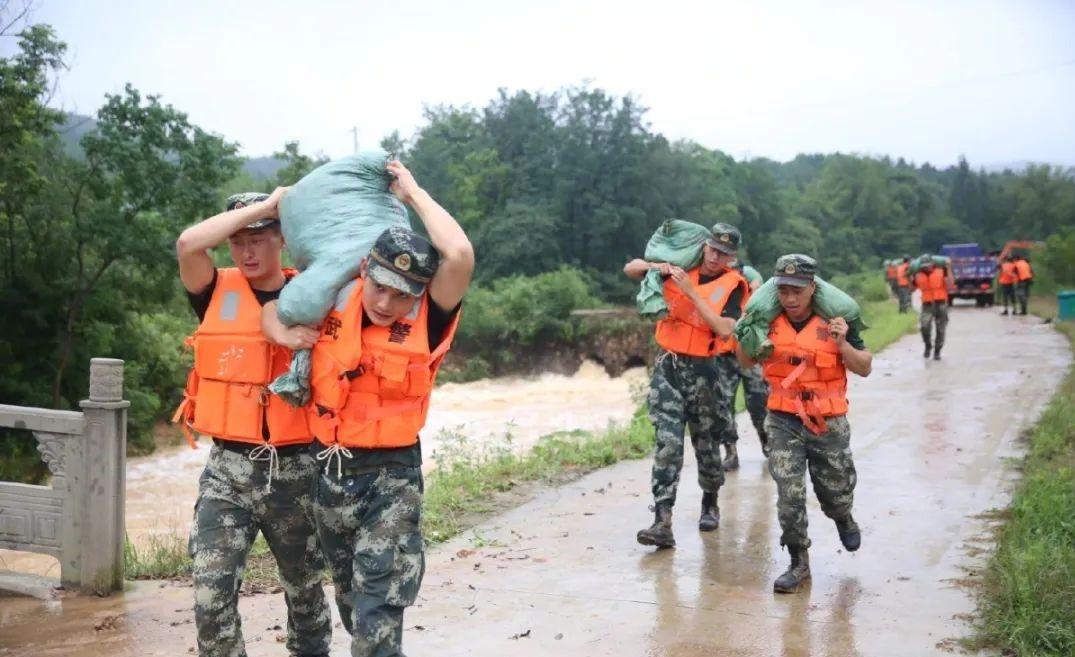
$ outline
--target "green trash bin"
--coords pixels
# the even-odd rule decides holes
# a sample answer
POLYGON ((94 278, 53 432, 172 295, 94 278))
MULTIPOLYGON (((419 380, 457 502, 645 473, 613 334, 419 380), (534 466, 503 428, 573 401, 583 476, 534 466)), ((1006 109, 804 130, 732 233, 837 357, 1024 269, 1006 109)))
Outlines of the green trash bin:
POLYGON ((1059 319, 1063 321, 1070 321, 1075 320, 1075 290, 1066 290, 1058 292, 1058 306, 1059 310, 1058 315, 1059 319))

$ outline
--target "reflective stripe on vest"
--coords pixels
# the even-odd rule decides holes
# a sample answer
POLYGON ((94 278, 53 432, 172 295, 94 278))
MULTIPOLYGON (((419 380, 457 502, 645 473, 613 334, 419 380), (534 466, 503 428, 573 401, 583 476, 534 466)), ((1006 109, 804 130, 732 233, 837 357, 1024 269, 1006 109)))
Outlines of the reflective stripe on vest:
POLYGON ((340 291, 337 303, 324 322, 321 335, 312 352, 311 365, 312 403, 308 411, 311 427, 318 441, 326 445, 365 449, 407 447, 415 444, 426 420, 431 392, 440 366, 451 345, 458 325, 459 314, 453 319, 435 350, 430 351, 428 331, 429 293, 415 302, 414 311, 389 327, 363 324, 363 279, 357 279, 340 291))
POLYGON ((816 315, 797 333, 785 314, 781 313, 770 326, 769 337, 774 347, 772 355, 763 362, 763 373, 770 385, 771 391, 767 406, 771 410, 795 414, 811 432, 819 435, 827 430, 826 417, 845 415, 848 409, 846 371, 837 346, 828 331, 828 323, 816 315))
POLYGON ((939 267, 934 267, 931 272, 919 271, 915 276, 915 286, 922 292, 922 303, 946 302, 948 298, 947 283, 944 269, 939 267))
MULTIPOLYGON (((188 443, 195 446, 192 431, 230 441, 264 445, 266 428, 270 444, 276 446, 309 443, 312 439, 304 409, 296 409, 268 391, 267 386, 273 379, 289 370, 291 359, 291 351, 272 345, 261 332, 261 307, 245 276, 236 268, 218 269, 216 284, 203 320, 194 334, 186 342, 194 350, 194 366, 188 377, 183 400, 172 421, 181 421, 188 443)), ((294 270, 287 270, 285 276, 294 275, 294 270)))
MULTIPOLYGON (((669 279, 664 282, 664 296, 669 309, 668 315, 657 323, 655 338, 658 344, 667 351, 682 355, 701 357, 734 352, 736 345, 735 337, 721 338, 714 334, 691 300, 683 293, 673 280, 669 279)), ((701 267, 689 271, 688 276, 707 305, 718 315, 722 313, 733 291, 738 288, 742 290, 741 308, 745 306, 750 294, 749 285, 744 277, 736 270, 730 270, 708 283, 700 284, 701 267)))

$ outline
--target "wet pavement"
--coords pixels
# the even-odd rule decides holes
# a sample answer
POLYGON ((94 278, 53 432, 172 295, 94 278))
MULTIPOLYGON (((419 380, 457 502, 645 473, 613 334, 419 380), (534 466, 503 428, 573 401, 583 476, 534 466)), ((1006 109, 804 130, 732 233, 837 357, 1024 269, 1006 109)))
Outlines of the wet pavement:
MULTIPOLYGON (((863 656, 950 654, 954 639, 967 634, 966 616, 974 606, 965 582, 980 568, 990 544, 988 511, 1006 505, 1015 477, 1007 459, 1020 455, 1019 434, 1031 425, 1071 362, 1065 339, 1033 318, 1001 318, 988 310, 954 309, 943 362, 923 361, 920 338, 910 335, 876 357, 871 378, 851 379, 852 446, 859 475, 854 514, 863 529, 863 547, 855 554, 843 552, 833 525, 810 500, 812 582, 796 595, 773 595, 771 582, 787 565, 779 546, 773 487, 748 420, 740 415, 741 467, 721 490, 721 528, 703 535, 695 527, 700 498, 690 456, 684 472, 674 521, 678 548, 659 552, 635 544, 634 533, 650 523, 649 461, 624 462, 547 493, 431 551, 419 605, 406 613, 405 646, 409 654, 467 655, 690 656, 714 655, 863 656)), ((183 654, 194 645, 189 588, 140 582, 130 593, 105 600, 75 598, 50 602, 0 598, 0 654, 78 657, 183 654)), ((250 657, 287 654, 278 637, 284 613, 282 595, 261 595, 242 600, 250 657)), ((347 637, 337 628, 333 655, 346 655, 347 637)))

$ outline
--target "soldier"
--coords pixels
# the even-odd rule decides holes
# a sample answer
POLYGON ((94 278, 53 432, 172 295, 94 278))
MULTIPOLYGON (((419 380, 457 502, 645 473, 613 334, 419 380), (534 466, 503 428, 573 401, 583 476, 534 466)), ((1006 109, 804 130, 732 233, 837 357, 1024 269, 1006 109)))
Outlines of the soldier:
POLYGON ((897 272, 898 260, 884 260, 886 282, 894 296, 898 296, 897 272))
POLYGON ((1016 301, 1014 287, 1018 280, 1014 256, 1008 255, 1001 264, 998 274, 998 284, 1001 290, 1002 301, 1004 309, 1001 315, 1009 315, 1009 307, 1011 307, 1011 315, 1017 314, 1016 301))
POLYGON ((246 558, 257 533, 261 531, 278 565, 288 611, 287 649, 296 657, 328 655, 331 632, 329 611, 321 584, 322 563, 312 516, 310 492, 318 467, 308 448, 313 438, 303 410, 292 408, 267 392, 267 384, 290 367, 291 349, 311 348, 318 332, 303 326, 281 332, 273 346, 260 331, 262 305, 276 298, 294 271, 281 269, 282 238, 276 214, 283 187, 271 194, 242 194, 229 198, 226 211, 185 230, 177 241, 180 276, 201 324, 193 337, 195 366, 188 381, 185 399, 177 414, 193 447, 191 428, 214 439, 208 462, 201 476, 189 546, 193 564, 195 616, 199 654, 203 657, 242 657, 246 655, 237 604, 246 558), (207 250, 227 240, 235 267, 217 269, 207 250))
POLYGON ((688 271, 666 263, 652 263, 639 259, 629 262, 623 270, 629 278, 641 280, 649 269, 659 269, 665 277, 664 294, 669 309, 668 316, 657 323, 656 341, 664 351, 655 363, 649 398, 650 416, 656 428, 656 441, 652 480, 655 516, 652 526, 638 532, 637 539, 640 544, 667 548, 675 545, 671 519, 684 453, 684 432, 688 425, 698 465, 698 480, 703 492, 699 529, 710 532, 719 526, 718 491, 724 480, 718 445, 732 421, 728 389, 737 378, 722 355, 734 352, 733 328, 750 289, 741 273, 729 267, 735 260, 740 238, 738 230, 727 224, 717 223, 703 247, 703 259, 699 266, 688 271))
POLYGON ((910 262, 910 255, 904 255, 901 263, 896 266, 896 289, 900 313, 905 313, 909 311, 911 307, 911 284, 909 272, 910 262))
MULTIPOLYGON (((746 408, 757 433, 763 454, 768 457, 768 443, 764 425, 767 414, 766 406, 769 394, 769 387, 762 374, 760 366, 749 368, 744 368, 736 361, 737 380, 742 383, 746 408)), ((754 268, 748 265, 741 265, 741 271, 748 282, 749 288, 752 293, 758 289, 764 281, 762 275, 754 268)), ((723 467, 727 471, 738 467, 737 451, 733 442, 734 459, 730 461, 726 458, 723 463, 723 467)), ((737 431, 726 433, 738 441, 738 435, 737 431)), ((734 417, 731 425, 735 427, 734 417)))
MULTIPOLYGON (((459 309, 474 268, 474 251, 462 228, 418 183, 399 161, 386 165, 394 179, 389 188, 419 216, 432 242, 409 229, 396 227, 383 231, 362 263, 360 277, 344 287, 326 320, 311 354, 311 403, 307 411, 325 469, 316 480, 314 506, 319 536, 336 586, 336 600, 344 626, 352 637, 351 652, 354 657, 401 657, 404 609, 414 603, 425 571, 424 546, 420 525, 423 489, 419 432, 424 425, 436 376, 458 327, 459 309)), ((283 331, 273 303, 263 312, 264 330, 272 336, 283 331)))
POLYGON ((1033 271, 1027 258, 1023 255, 1019 255, 1014 258, 1015 271, 1017 280, 1015 286, 1015 295, 1019 305, 1019 315, 1027 315, 1027 311, 1030 289, 1033 279, 1033 271))
MULTIPOLYGON (((775 274, 782 311, 771 324, 769 335, 775 349, 761 365, 772 390, 768 404, 769 468, 778 489, 778 516, 782 531, 780 545, 789 548, 791 566, 774 581, 774 592, 793 593, 810 576, 808 548, 805 477, 807 469, 823 513, 835 521, 840 540, 848 551, 856 551, 861 545, 861 531, 852 516, 853 493, 857 478, 850 448, 850 430, 846 417, 848 407, 846 370, 864 377, 871 373, 872 357, 858 334, 842 317, 824 321, 813 309, 815 261, 806 255, 790 254, 777 259, 775 274)), ((756 365, 739 347, 736 353, 745 368, 756 365)))
POLYGON ((936 267, 931 255, 925 254, 920 257, 921 267, 914 277, 914 285, 921 293, 920 329, 924 343, 924 357, 929 358, 932 350, 933 360, 942 360, 940 355, 944 344, 948 319, 948 288, 954 286, 954 281, 947 267, 936 267), (932 327, 936 325, 936 340, 931 339, 932 327))

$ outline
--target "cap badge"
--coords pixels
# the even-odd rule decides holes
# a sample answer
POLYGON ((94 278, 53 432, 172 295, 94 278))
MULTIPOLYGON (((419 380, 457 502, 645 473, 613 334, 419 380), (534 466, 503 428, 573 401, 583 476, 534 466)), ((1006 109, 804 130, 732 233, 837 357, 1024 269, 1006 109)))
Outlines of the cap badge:
POLYGON ((406 272, 410 270, 412 262, 410 254, 402 253, 397 256, 394 261, 394 265, 398 270, 406 272))
POLYGON ((784 273, 789 274, 793 274, 797 271, 794 264, 787 264, 784 269, 784 273))
POLYGON ((730 235, 726 233, 720 235, 720 238, 719 238, 721 242, 730 242, 730 235))
POLYGON ((245 203, 241 201, 236 201, 233 206, 233 209, 238 209, 246 207, 245 203))

